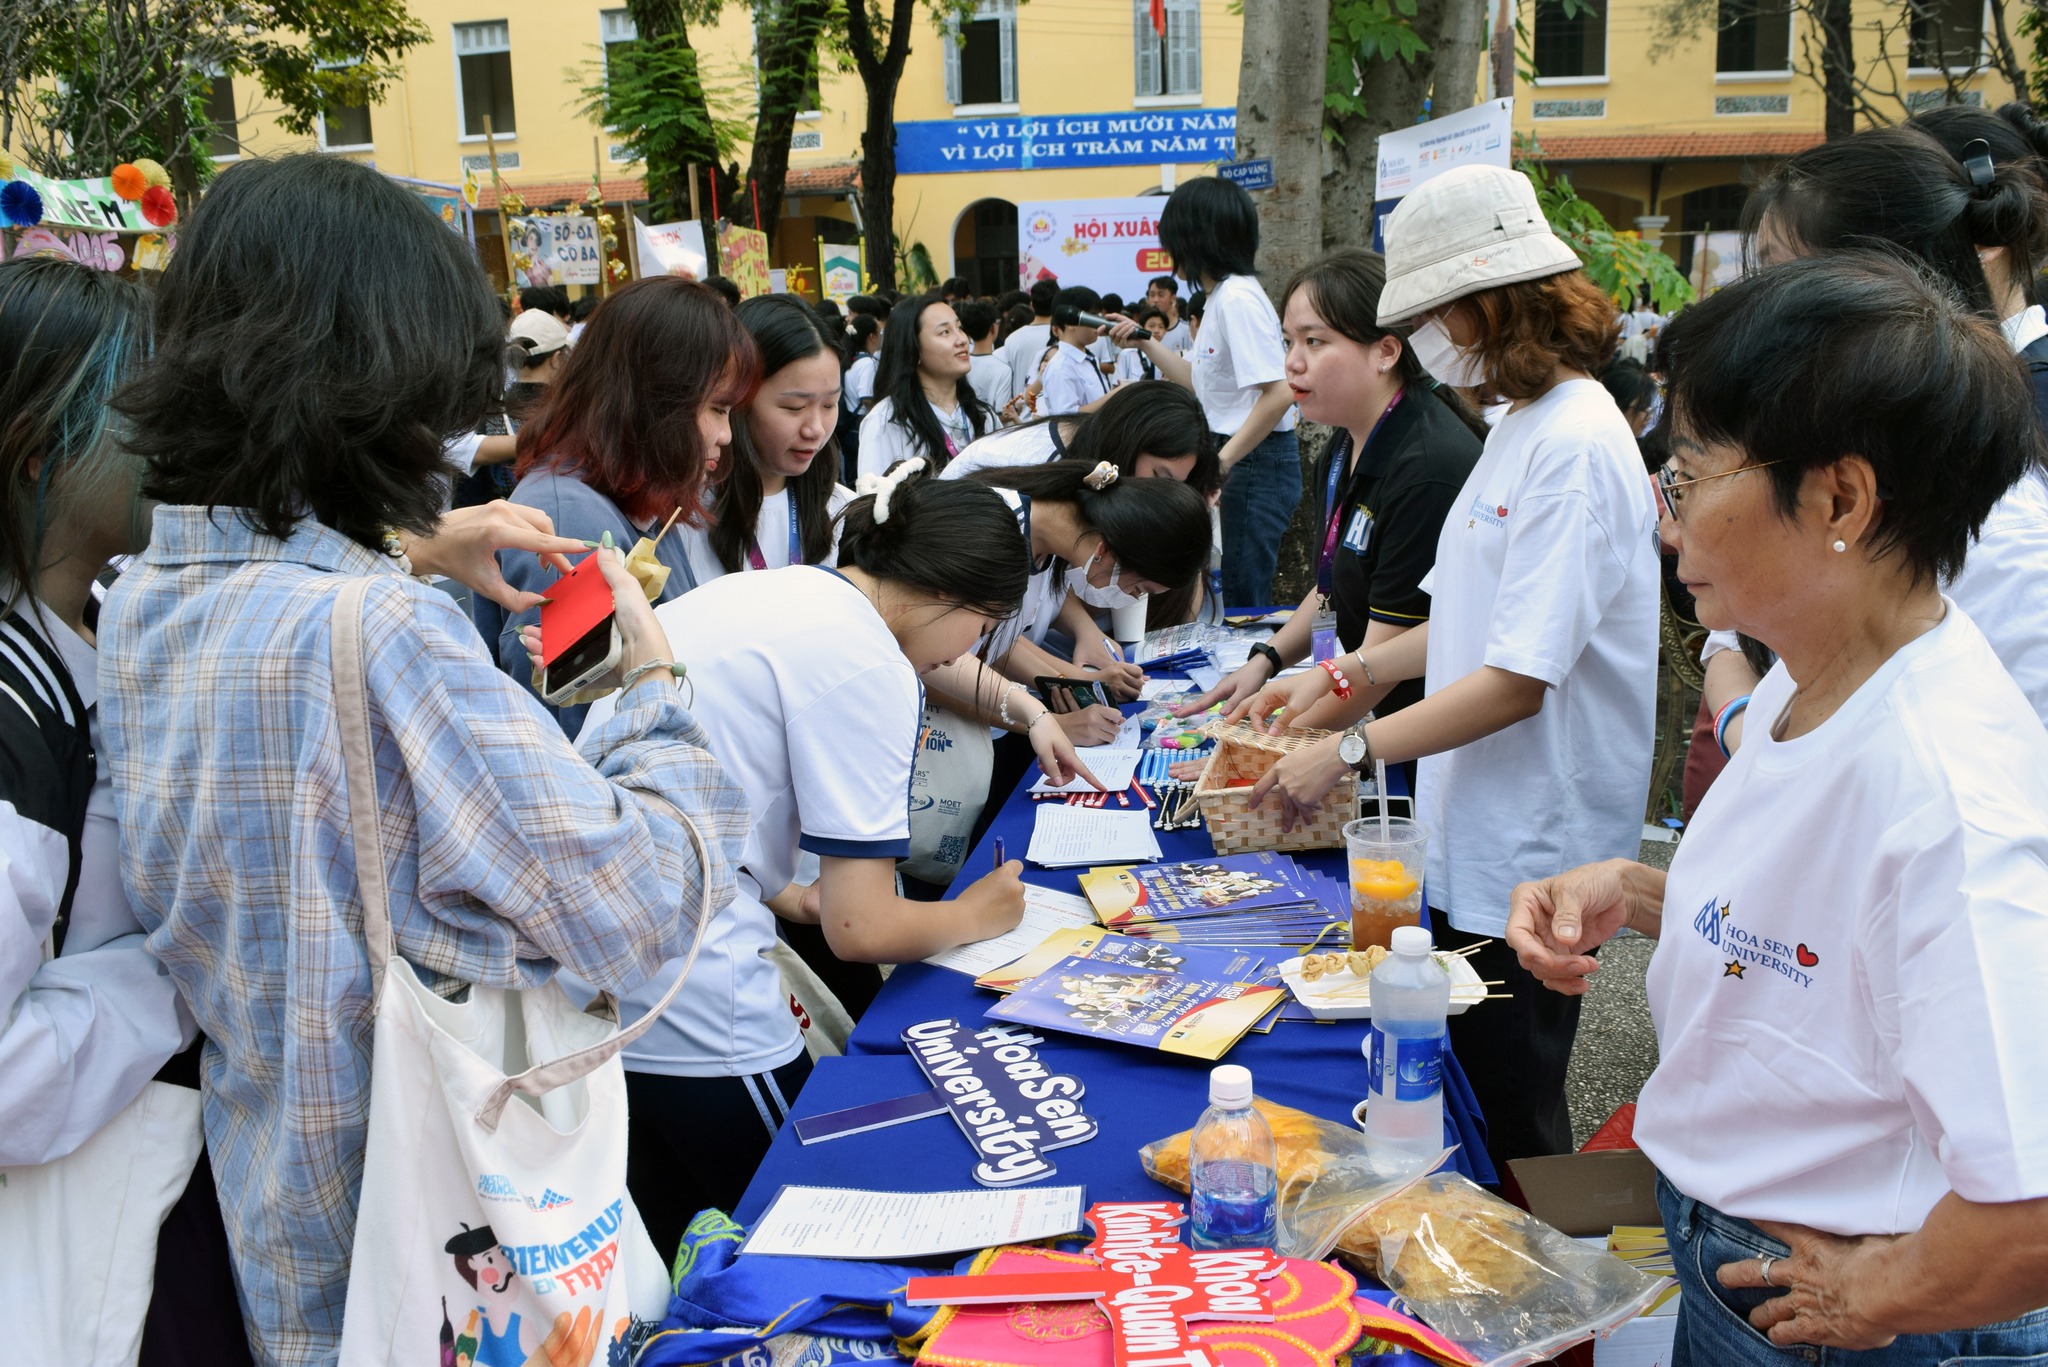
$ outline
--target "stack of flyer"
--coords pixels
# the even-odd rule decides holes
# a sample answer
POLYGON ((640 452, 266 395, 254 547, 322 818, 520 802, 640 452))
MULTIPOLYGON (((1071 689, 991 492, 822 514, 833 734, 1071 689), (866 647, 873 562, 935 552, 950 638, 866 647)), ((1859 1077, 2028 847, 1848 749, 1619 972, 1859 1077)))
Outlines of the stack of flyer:
POLYGON ((1328 950, 1349 948, 1351 916, 1347 887, 1306 868, 1284 853, 1256 852, 1152 867, 1093 868, 1079 877, 1080 885, 1102 925, 1133 938, 1197 944, 1328 950))
POLYGON ((1230 951, 1125 940, 1137 962, 1118 957, 1064 957, 1022 983, 986 1013, 988 1018, 1211 1060, 1218 1059, 1287 999, 1286 987, 1252 980, 1254 973, 1237 974, 1214 958, 1230 951))

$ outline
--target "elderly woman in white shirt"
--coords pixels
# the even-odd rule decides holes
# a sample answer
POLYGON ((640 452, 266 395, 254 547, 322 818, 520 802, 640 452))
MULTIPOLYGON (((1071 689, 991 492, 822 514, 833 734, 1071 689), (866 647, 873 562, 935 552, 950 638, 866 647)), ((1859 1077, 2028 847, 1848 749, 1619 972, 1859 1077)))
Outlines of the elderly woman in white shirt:
POLYGON ((1674 1367, 1814 1362, 1845 1364, 2048 1361, 2048 1086, 2048 993, 2048 734, 1974 622, 1939 589, 2001 494, 2043 447, 2029 390, 1993 323, 1966 313, 1943 288, 1894 257, 1846 252, 1782 265, 1730 286, 1673 321, 1663 344, 1673 395, 1673 463, 1659 475, 1670 537, 1703 622, 1759 638, 1781 657, 1754 693, 1746 742, 1704 800, 1668 874, 1620 860, 1515 888, 1507 936, 1531 972, 1565 994, 1585 991, 1591 950, 1626 926, 1659 940, 1647 981, 1661 1061, 1642 1094, 1634 1135, 1662 1172, 1659 1195, 1683 1290, 1674 1367))

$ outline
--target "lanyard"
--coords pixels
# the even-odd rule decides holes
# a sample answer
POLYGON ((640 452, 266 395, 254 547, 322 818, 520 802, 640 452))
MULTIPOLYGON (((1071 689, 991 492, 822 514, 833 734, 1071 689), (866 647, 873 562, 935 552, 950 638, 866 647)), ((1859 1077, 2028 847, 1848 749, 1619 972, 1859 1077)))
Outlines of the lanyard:
MULTIPOLYGON (((788 565, 803 565, 798 519, 794 491, 785 485, 785 492, 788 499, 789 528, 788 543, 789 552, 788 565)), ((765 558, 755 538, 750 535, 746 552, 750 568, 757 571, 767 569, 765 558)))
MULTIPOLYGON (((1330 471, 1327 482, 1325 503, 1328 519, 1325 538, 1317 566, 1317 583, 1319 592, 1326 597, 1332 592, 1334 563, 1344 511, 1338 500, 1339 489, 1345 473, 1345 452, 1338 450, 1332 454, 1330 471)), ((1367 459, 1374 438, 1405 397, 1405 388, 1394 396, 1376 421, 1359 452, 1358 460, 1361 464, 1367 459)))

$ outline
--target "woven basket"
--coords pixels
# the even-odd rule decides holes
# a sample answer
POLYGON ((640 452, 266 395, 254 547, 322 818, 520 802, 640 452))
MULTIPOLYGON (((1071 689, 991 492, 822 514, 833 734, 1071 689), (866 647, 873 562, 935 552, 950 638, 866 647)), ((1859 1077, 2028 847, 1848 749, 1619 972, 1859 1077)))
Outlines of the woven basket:
POLYGON ((1355 773, 1346 773, 1330 791, 1314 818, 1283 834, 1281 826, 1281 805, 1273 798, 1254 811, 1249 787, 1229 787, 1231 780, 1258 779, 1285 755, 1310 746, 1335 733, 1311 728, 1269 736, 1242 722, 1231 724, 1217 722, 1204 729, 1217 743, 1203 769, 1194 792, 1217 854, 1231 854, 1253 851, 1293 851, 1344 848, 1343 825, 1358 815, 1358 782, 1355 773))

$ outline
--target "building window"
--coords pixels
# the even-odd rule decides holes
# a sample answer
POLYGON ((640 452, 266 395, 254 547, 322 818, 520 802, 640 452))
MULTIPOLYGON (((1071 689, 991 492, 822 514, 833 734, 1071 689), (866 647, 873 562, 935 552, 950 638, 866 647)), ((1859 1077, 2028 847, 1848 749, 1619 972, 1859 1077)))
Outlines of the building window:
POLYGON ((1018 100, 1015 62, 1016 0, 976 0, 971 18, 963 25, 956 16, 945 21, 945 75, 948 100, 955 106, 1015 104, 1018 100))
POLYGON ((1152 15, 1152 0, 1135 0, 1135 94, 1140 97, 1199 95, 1201 91, 1199 0, 1165 0, 1164 13, 1166 24, 1164 36, 1155 28, 1152 15))
POLYGON ((1791 68, 1791 7, 1783 0, 1718 0, 1717 73, 1788 73, 1791 68))
MULTIPOLYGON (((346 104, 334 103, 321 112, 316 125, 320 147, 324 150, 353 150, 372 146, 373 140, 369 107, 365 104, 346 104)), ((323 70, 338 69, 345 64, 320 63, 323 70)))
POLYGON ((204 112, 208 125, 207 151, 209 156, 216 159, 238 157, 242 152, 238 134, 238 121, 232 76, 224 71, 209 74, 204 106, 204 112))
POLYGON ((1908 0, 1909 37, 1909 67, 1924 70, 1968 70, 1979 66, 1983 43, 1983 0, 1908 0))
POLYGON ((1539 80, 1601 78, 1606 75, 1606 23, 1605 0, 1536 0, 1533 44, 1536 73, 1539 80))
POLYGON ((454 25, 463 136, 482 137, 487 116, 495 136, 511 136, 516 130, 510 57, 509 24, 505 20, 454 25))

